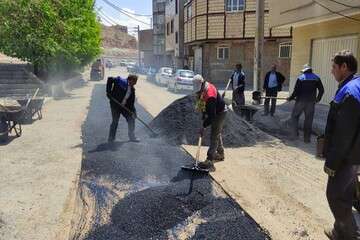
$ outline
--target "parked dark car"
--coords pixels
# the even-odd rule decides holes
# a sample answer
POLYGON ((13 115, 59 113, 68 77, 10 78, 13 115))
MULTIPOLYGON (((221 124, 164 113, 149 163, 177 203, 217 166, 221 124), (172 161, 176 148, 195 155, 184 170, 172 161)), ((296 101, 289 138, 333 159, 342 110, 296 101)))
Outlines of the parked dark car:
POLYGON ((91 81, 100 81, 104 79, 105 73, 105 68, 104 64, 103 59, 97 59, 92 65, 91 69, 90 78, 91 81))

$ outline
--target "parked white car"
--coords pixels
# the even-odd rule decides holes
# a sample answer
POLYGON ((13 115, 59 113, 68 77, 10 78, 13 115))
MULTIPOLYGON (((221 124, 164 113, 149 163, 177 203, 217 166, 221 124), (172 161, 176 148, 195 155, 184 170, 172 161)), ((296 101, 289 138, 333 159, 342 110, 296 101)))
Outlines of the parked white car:
POLYGON ((156 83, 162 86, 167 86, 169 80, 172 76, 173 75, 173 71, 172 68, 167 67, 164 67, 160 68, 156 75, 155 80, 156 78, 156 83))
POLYGON ((193 84, 194 72, 189 70, 180 69, 176 71, 176 72, 173 76, 173 77, 169 79, 168 86, 168 90, 173 90, 171 91, 177 92, 180 90, 194 91, 193 90, 193 84))

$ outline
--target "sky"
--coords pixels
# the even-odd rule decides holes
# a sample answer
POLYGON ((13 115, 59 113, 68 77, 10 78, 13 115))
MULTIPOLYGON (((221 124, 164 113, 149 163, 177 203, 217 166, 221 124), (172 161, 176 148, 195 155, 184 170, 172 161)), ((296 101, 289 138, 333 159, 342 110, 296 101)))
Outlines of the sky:
POLYGON ((151 28, 151 16, 138 16, 133 14, 152 15, 152 0, 96 0, 95 8, 97 12, 100 17, 103 24, 108 26, 118 24, 128 26, 130 35, 137 35, 134 30, 139 24, 141 30, 151 28), (115 9, 117 7, 123 9, 130 17, 122 13, 115 9), (109 5, 113 4, 115 7, 109 5))

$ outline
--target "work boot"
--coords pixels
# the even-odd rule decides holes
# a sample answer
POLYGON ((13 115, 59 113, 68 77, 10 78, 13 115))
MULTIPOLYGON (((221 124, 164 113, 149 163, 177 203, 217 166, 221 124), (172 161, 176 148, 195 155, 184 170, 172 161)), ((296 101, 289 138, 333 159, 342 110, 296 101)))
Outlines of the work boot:
POLYGON ((327 237, 331 240, 341 240, 341 239, 338 234, 335 230, 336 229, 330 228, 329 229, 325 229, 324 232, 327 237))
POLYGON ((140 140, 134 136, 134 137, 129 138, 129 141, 132 142, 136 143, 140 142, 140 140))
POLYGON ((208 159, 206 161, 202 162, 201 161, 198 165, 199 168, 205 169, 211 171, 215 171, 215 167, 213 161, 212 161, 208 159))
POLYGON ((218 162, 223 161, 224 161, 225 157, 224 158, 224 153, 216 153, 214 157, 214 161, 218 162))

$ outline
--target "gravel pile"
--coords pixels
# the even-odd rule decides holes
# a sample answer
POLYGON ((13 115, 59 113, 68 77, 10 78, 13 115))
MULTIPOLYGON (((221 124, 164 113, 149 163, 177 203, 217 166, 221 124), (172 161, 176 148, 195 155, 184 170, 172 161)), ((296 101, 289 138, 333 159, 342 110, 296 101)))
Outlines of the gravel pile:
MULTIPOLYGON (((202 114, 195 111, 195 103, 196 99, 194 95, 190 95, 175 101, 162 111, 150 124, 153 129, 163 137, 164 137, 172 144, 182 144, 197 145, 199 135, 198 133, 202 123, 202 114)), ((254 145, 259 141, 264 141, 267 137, 263 132, 242 119, 229 109, 222 134, 224 146, 227 147, 233 147, 250 146, 254 145)), ((203 145, 208 146, 210 141, 210 128, 208 128, 203 139, 203 145)))

